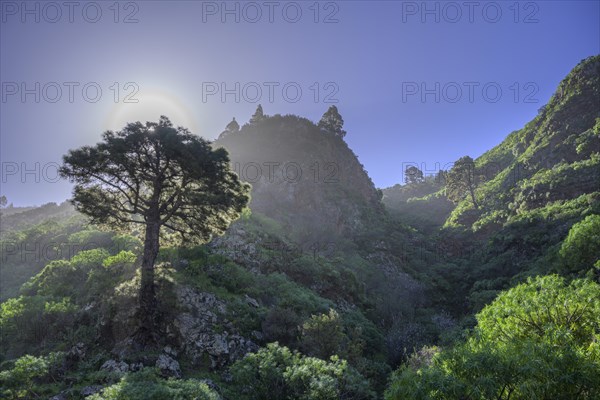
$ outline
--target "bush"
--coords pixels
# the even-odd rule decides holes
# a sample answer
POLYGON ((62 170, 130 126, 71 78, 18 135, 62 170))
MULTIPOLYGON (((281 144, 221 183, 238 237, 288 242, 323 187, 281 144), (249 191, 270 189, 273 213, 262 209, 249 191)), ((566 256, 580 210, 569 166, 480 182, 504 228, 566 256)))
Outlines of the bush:
POLYGON ((596 261, 600 260, 600 215, 589 215, 583 220, 573 225, 569 232, 567 237, 562 244, 559 252, 565 269, 570 272, 584 272, 590 269, 596 261))
POLYGON ((334 309, 330 309, 328 314, 324 314, 312 315, 302 326, 302 331, 301 348, 306 354, 324 359, 326 359, 341 352, 348 339, 343 330, 343 325, 338 313, 334 309))
POLYGON ((351 400, 374 399, 375 395, 364 378, 344 361, 335 356, 331 357, 330 361, 304 356, 297 352, 292 352, 286 347, 281 347, 276 343, 272 343, 254 353, 247 354, 245 358, 236 362, 231 369, 233 376, 233 387, 236 399, 245 400, 331 400, 346 399, 351 400))
POLYGON ((71 330, 75 319, 75 314, 78 308, 70 302, 70 298, 56 298, 41 296, 22 296, 18 298, 10 299, 0 305, 0 330, 2 334, 0 340, 0 352, 9 358, 20 356, 26 352, 30 353, 47 347, 51 348, 58 341, 64 339, 64 335, 71 330))
POLYGON ((26 355, 14 361, 13 368, 0 372, 0 392, 1 398, 10 400, 23 399, 38 398, 45 394, 47 395, 52 393, 51 385, 43 385, 44 380, 52 382, 56 380, 58 367, 62 362, 64 353, 50 353, 48 356, 38 357, 26 355))
POLYGON ((262 331, 266 341, 276 341, 286 346, 294 346, 297 344, 299 333, 299 327, 302 321, 299 315, 294 310, 285 308, 273 307, 268 313, 262 323, 262 331))
POLYGON ((386 400, 415 399, 583 399, 595 399, 600 397, 600 363, 600 346, 598 342, 600 311, 600 285, 590 280, 577 280, 567 285, 564 279, 555 275, 538 277, 500 294, 494 302, 483 309, 477 316, 478 324, 473 335, 466 342, 455 347, 438 353, 428 360, 403 367, 396 372, 386 393, 386 400))
POLYGON ((220 396, 205 383, 200 381, 191 379, 187 380, 179 380, 171 378, 167 380, 160 378, 156 370, 152 368, 146 368, 139 372, 126 374, 118 383, 105 388, 101 392, 88 397, 87 400, 162 400, 166 399, 179 400, 219 400, 220 396))

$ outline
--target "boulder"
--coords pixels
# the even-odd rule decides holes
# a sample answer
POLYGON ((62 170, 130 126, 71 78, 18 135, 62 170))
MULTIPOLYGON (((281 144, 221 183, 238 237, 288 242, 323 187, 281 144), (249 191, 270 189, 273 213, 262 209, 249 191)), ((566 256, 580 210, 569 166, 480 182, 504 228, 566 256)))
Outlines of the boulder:
POLYGON ((80 394, 85 397, 86 397, 90 396, 99 392, 103 389, 103 386, 97 385, 93 385, 84 387, 80 390, 80 394))
POLYGON ((175 316, 174 329, 181 345, 180 350, 191 359, 194 365, 202 365, 217 369, 225 366, 244 356, 248 352, 255 351, 259 348, 254 342, 241 336, 233 329, 233 325, 225 318, 226 308, 225 302, 216 298, 215 294, 201 292, 187 286, 179 286, 175 290, 178 301, 184 311, 175 316))
POLYGON ((103 363, 102 367, 101 365, 101 370, 105 370, 111 373, 117 374, 118 375, 122 375, 130 371, 130 368, 128 364, 123 361, 119 361, 113 360, 112 359, 103 363))
POLYGON ((174 359, 168 355, 164 354, 161 354, 156 361, 155 365, 159 370, 161 375, 165 377, 170 377, 181 378, 182 375, 179 363, 174 359))

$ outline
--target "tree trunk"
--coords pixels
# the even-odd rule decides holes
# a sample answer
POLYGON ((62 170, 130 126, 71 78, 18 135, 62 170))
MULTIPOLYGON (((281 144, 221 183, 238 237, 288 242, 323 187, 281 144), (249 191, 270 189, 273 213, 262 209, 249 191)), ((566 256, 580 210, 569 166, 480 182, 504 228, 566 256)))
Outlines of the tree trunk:
POLYGON ((139 314, 140 326, 137 335, 137 339, 144 345, 150 345, 156 343, 157 331, 157 325, 156 321, 157 311, 157 304, 155 288, 154 273, 154 264, 158 254, 159 248, 159 234, 160 228, 159 217, 148 218, 146 227, 143 256, 141 268, 141 281, 139 301, 139 314))
POLYGON ((470 185, 469 188, 470 193, 474 207, 477 209, 479 208, 478 204, 476 200, 474 189, 472 185, 470 185))
POLYGON ((467 170, 467 186, 475 209, 479 209, 478 204, 476 200, 475 193, 475 183, 476 179, 475 174, 475 168, 474 164, 470 164, 468 172, 467 170))

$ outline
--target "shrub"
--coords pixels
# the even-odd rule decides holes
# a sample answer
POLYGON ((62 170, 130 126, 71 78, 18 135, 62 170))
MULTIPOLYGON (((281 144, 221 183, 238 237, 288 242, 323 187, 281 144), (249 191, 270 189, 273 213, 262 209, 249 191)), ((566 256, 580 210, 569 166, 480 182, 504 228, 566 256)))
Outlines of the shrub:
POLYGON ((162 400, 166 399, 179 400, 219 400, 220 396, 205 383, 200 381, 191 379, 187 380, 179 380, 172 378, 166 380, 159 377, 157 371, 153 368, 146 368, 139 372, 124 375, 118 383, 104 388, 101 392, 88 397, 87 400, 162 400))
POLYGON ((346 399, 351 400, 374 399, 375 395, 364 378, 344 361, 333 355, 329 361, 304 356, 297 352, 293 352, 286 347, 281 347, 276 343, 272 343, 254 353, 247 354, 245 358, 236 362, 232 367, 233 385, 237 399, 244 400, 252 400, 256 399, 265 400, 331 400, 346 399))
POLYGON ((600 260, 600 215, 590 215, 581 221, 573 225, 561 246, 559 254, 560 254, 565 269, 570 272, 580 272, 589 270, 596 261, 600 260))
POLYGON ((302 321, 299 315, 294 310, 285 308, 275 307, 268 312, 262 324, 262 331, 266 341, 276 341, 286 346, 295 346, 298 340, 299 332, 299 327, 302 321))
POLYGON ((10 299, 0 305, 0 329, 2 333, 0 341, 0 352, 12 357, 36 351, 47 346, 51 347, 56 340, 62 339, 64 334, 72 328, 77 307, 71 303, 69 298, 56 298, 41 296, 23 296, 10 299))
POLYGON ((326 359, 336 354, 340 354, 343 347, 348 338, 344 333, 342 322, 338 314, 334 309, 330 309, 327 314, 312 315, 302 326, 302 331, 301 347, 304 353, 323 359, 326 359))
POLYGON ((44 380, 52 381, 56 380, 58 367, 62 361, 64 353, 51 353, 47 356, 37 357, 30 355, 26 355, 14 361, 13 368, 0 372, 0 394, 2 398, 11 400, 21 399, 38 398, 45 394, 50 394, 52 390, 42 385, 44 380))
POLYGON ((478 324, 473 335, 464 343, 436 354, 424 363, 412 363, 396 372, 386 393, 386 400, 413 399, 576 399, 594 399, 600 397, 600 364, 600 346, 598 342, 600 311, 600 285, 590 280, 576 280, 568 284, 560 276, 553 275, 532 279, 507 291, 501 293, 493 303, 485 307, 477 316, 478 324))

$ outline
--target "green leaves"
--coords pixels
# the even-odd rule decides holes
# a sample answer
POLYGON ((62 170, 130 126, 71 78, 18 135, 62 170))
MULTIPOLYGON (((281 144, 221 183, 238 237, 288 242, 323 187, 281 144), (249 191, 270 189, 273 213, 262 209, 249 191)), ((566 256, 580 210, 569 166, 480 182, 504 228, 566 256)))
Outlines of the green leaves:
POLYGON ((429 365, 418 369, 405 366, 395 374, 391 384, 386 393, 386 400, 406 399, 548 399, 593 399, 600 396, 600 347, 597 342, 600 337, 600 285, 590 280, 577 280, 567 284, 564 278, 554 275, 541 277, 537 277, 500 294, 494 302, 487 306, 477 315, 478 325, 473 335, 464 343, 435 355, 429 365))
POLYGON ((319 128, 338 137, 342 138, 346 135, 346 131, 343 128, 344 121, 341 115, 340 115, 336 106, 330 106, 328 110, 324 113, 321 119, 318 124, 319 128))
POLYGON ((236 174, 229 169, 229 159, 226 151, 222 149, 213 150, 208 142, 190 133, 183 127, 174 128, 166 117, 162 117, 158 123, 148 122, 144 125, 139 122, 128 124, 123 130, 116 132, 108 131, 103 134, 103 141, 94 146, 86 146, 69 152, 65 157, 60 172, 63 177, 71 179, 75 184, 72 201, 78 210, 90 217, 93 223, 118 228, 128 228, 134 225, 144 225, 152 219, 158 219, 165 233, 171 233, 168 239, 184 242, 200 243, 209 240, 213 234, 222 234, 231 222, 238 218, 248 201, 248 186, 240 182, 236 174))
POLYGON ((577 345, 589 344, 598 333, 600 312, 600 286, 594 282, 583 280, 576 280, 567 285, 564 279, 556 275, 528 279, 527 284, 522 284, 500 294, 494 302, 486 307, 477 315, 478 325, 478 332, 484 340, 502 343, 509 343, 520 340, 529 339, 563 346, 567 337, 577 345))
POLYGON ((453 167, 446 174, 446 194, 449 200, 457 203, 463 200, 467 194, 470 195, 474 208, 478 208, 479 206, 475 194, 475 189, 482 178, 476 170, 475 168, 475 164, 472 158, 468 156, 464 156, 455 162, 453 167))
POLYGON ((559 252, 565 269, 570 272, 583 272, 589 270, 596 262, 600 260, 600 215, 594 214, 588 216, 581 221, 573 225, 567 237, 562 244, 559 252))
POLYGON ((36 381, 42 378, 48 377, 53 374, 54 370, 62 361, 64 354, 59 352, 55 352, 41 357, 26 355, 14 361, 14 366, 10 369, 0 372, 0 394, 3 399, 15 400, 20 399, 41 398, 43 393, 47 395, 53 391, 45 391, 43 387, 36 385, 36 381))
POLYGON ((142 371, 125 375, 119 382, 104 389, 99 393, 86 398, 92 400, 160 400, 164 399, 185 400, 219 400, 220 396, 205 383, 194 379, 182 380, 170 379, 166 380, 159 377, 155 369, 151 368, 145 368, 142 371))
POLYGON ((375 395, 369 388, 367 381, 344 360, 340 360, 337 356, 332 356, 329 361, 311 357, 306 357, 297 352, 292 352, 286 347, 282 347, 275 343, 271 343, 257 352, 248 354, 245 358, 235 363, 232 369, 236 398, 240 399, 283 400, 327 400, 348 399, 358 400, 374 399, 375 395))

